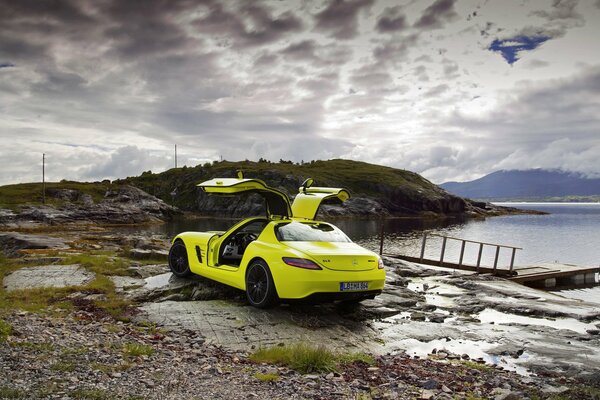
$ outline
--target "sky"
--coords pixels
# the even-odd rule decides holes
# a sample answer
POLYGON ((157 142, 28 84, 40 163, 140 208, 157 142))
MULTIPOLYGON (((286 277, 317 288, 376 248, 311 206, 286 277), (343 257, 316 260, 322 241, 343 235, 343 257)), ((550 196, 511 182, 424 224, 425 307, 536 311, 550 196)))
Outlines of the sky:
POLYGON ((600 0, 400 0, 251 1, 219 0, 0 0, 0 184, 41 181, 42 157, 45 153, 46 180, 102 180, 138 175, 145 171, 161 172, 174 166, 174 148, 177 144, 178 166, 193 166, 216 160, 291 160, 295 162, 335 158, 358 160, 415 171, 435 183, 471 180, 500 169, 552 168, 600 178, 600 0))

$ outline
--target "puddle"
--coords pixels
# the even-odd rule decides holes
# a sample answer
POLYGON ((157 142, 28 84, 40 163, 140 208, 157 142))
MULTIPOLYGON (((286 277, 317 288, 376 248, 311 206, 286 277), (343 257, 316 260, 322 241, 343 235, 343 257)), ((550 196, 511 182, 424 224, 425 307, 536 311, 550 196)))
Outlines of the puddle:
POLYGON ((174 277, 171 272, 162 274, 146 278, 145 283, 144 289, 152 289, 164 287, 168 285, 172 277, 174 277))
POLYGON ((573 331, 579 333, 586 334, 586 330, 591 329, 596 329, 595 325, 582 322, 572 318, 563 318, 551 320, 552 319, 536 318, 504 313, 491 309, 486 309, 475 316, 483 323, 488 323, 493 322, 496 324, 509 324, 513 323, 525 325, 533 325, 550 327, 556 329, 564 329, 573 331))
POLYGON ((395 342, 394 345, 405 350, 406 354, 412 356, 418 356, 422 358, 427 358, 435 348, 438 352, 443 350, 449 353, 460 355, 465 354, 469 355, 470 359, 476 359, 481 358, 488 364, 498 365, 507 370, 513 371, 521 375, 530 375, 531 373, 524 367, 518 364, 522 362, 530 360, 531 356, 526 352, 515 358, 510 356, 494 355, 487 353, 497 345, 496 343, 491 343, 483 341, 463 340, 450 340, 445 338, 424 342, 414 339, 405 339, 395 342))
POLYGON ((420 279, 416 279, 407 284, 407 288, 412 291, 425 295, 426 303, 443 308, 449 308, 455 306, 453 298, 458 296, 465 291, 454 286, 443 283, 437 280, 420 279))

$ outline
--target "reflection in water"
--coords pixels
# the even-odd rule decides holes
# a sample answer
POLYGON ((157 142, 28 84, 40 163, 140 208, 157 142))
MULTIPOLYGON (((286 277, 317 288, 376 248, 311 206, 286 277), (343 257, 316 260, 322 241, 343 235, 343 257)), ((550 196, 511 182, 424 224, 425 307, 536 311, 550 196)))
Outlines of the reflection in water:
MULTIPOLYGON (((480 220, 455 218, 439 219, 400 218, 386 219, 384 223, 384 253, 420 256, 422 233, 446 235, 464 239, 509 245, 524 248, 516 253, 515 265, 520 266, 555 262, 589 266, 600 266, 600 204, 567 203, 563 204, 533 203, 512 203, 507 205, 550 212, 548 215, 516 215, 496 217, 480 220)), ((123 229, 132 233, 142 231, 165 235, 171 238, 184 231, 226 230, 237 221, 233 219, 203 218, 188 219, 182 218, 163 225, 136 227, 123 229)), ((379 251, 381 220, 349 219, 331 221, 344 231, 353 241, 376 252, 379 251)), ((440 258, 441 238, 430 237, 427 242, 425 257, 432 258, 440 258)), ((457 262, 460 254, 460 241, 448 241, 446 249, 445 261, 457 262)), ((478 245, 470 243, 466 247, 464 262, 476 265, 478 245)), ((495 247, 485 247, 482 256, 482 266, 493 266, 495 254, 495 247)), ((586 297, 587 293, 596 301, 600 302, 600 287, 595 287, 582 294, 579 290, 574 297, 586 297)), ((500 251, 499 267, 510 265, 511 252, 508 248, 500 251)))

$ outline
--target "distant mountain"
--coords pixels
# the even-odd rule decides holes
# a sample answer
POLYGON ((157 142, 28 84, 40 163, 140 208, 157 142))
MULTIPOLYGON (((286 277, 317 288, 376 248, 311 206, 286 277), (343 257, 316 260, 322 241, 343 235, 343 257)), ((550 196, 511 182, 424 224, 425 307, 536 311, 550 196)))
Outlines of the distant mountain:
POLYGON ((573 197, 600 196, 600 179, 589 179, 579 174, 557 170, 532 169, 530 170, 500 170, 470 182, 447 182, 439 185, 449 192, 459 196, 474 199, 483 199, 487 200, 496 199, 521 199, 526 200, 573 197))

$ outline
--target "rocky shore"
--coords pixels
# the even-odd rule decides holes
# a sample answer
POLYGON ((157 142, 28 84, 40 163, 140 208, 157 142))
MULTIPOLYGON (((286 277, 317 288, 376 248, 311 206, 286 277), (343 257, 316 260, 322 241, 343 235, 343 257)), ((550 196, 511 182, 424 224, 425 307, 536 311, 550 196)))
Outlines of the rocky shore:
POLYGON ((60 226, 77 224, 82 225, 103 225, 153 223, 166 221, 182 213, 178 209, 151 195, 133 186, 120 185, 106 191, 102 200, 95 203, 91 196, 78 190, 70 189, 53 189, 48 191, 48 205, 23 205, 13 209, 0 208, 0 228, 5 229, 43 228, 49 226, 60 226))
POLYGON ((179 279, 171 275, 164 260, 169 241, 161 235, 131 235, 114 228, 82 228, 38 233, 6 232, 1 236, 0 341, 0 398, 181 399, 205 398, 242 399, 253 398, 350 399, 436 399, 597 398, 600 394, 600 307, 596 304, 572 300, 493 277, 460 274, 386 258, 387 280, 383 295, 355 306, 336 304, 285 304, 271 310, 259 310, 247 305, 241 292, 203 279, 179 279), (300 373, 288 365, 252 361, 252 354, 259 349, 296 343, 312 343, 339 354, 372 354, 372 361, 348 361, 322 372, 300 373))

